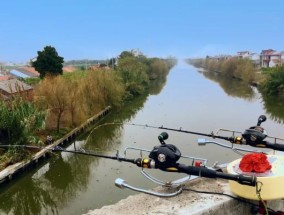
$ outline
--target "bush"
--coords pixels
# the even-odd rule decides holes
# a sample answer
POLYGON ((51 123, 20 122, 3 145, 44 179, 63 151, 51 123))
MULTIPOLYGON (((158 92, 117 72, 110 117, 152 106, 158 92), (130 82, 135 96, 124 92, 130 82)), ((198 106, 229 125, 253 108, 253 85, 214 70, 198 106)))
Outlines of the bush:
POLYGON ((284 66, 277 66, 279 67, 269 68, 271 69, 266 69, 266 73, 267 77, 265 81, 261 84, 260 88, 263 93, 267 95, 276 96, 284 96, 284 66))
POLYGON ((18 145, 30 143, 34 144, 38 143, 38 139, 36 136, 35 132, 39 130, 44 128, 45 122, 45 117, 46 115, 44 111, 39 111, 31 102, 24 101, 20 98, 15 98, 17 99, 7 102, 0 101, 0 142, 3 144, 7 144, 18 145))

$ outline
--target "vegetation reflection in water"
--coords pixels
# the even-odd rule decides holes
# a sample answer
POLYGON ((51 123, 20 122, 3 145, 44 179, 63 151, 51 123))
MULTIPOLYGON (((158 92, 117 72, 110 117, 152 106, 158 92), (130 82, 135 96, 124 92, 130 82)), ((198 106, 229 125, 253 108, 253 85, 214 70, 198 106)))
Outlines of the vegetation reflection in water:
POLYGON ((270 119, 271 119, 278 123, 284 124, 284 104, 283 97, 264 96, 263 96, 263 102, 264 108, 266 111, 270 119))
POLYGON ((265 96, 261 96, 261 95, 255 87, 250 86, 246 83, 236 79, 225 77, 223 75, 216 73, 213 72, 199 71, 199 73, 203 74, 206 78, 211 80, 219 84, 220 86, 228 96, 240 98, 250 101, 252 101, 261 97, 263 105, 268 117, 274 121, 283 124, 284 122, 284 112, 283 105, 284 107, 284 102, 283 98, 279 97, 265 96))
POLYGON ((224 91, 228 96, 240 98, 245 99, 250 101, 256 98, 256 94, 252 87, 250 86, 246 83, 236 79, 225 77, 224 75, 217 73, 212 72, 208 72, 204 71, 206 72, 199 72, 201 73, 208 79, 209 79, 219 84, 219 85, 224 91))
POLYGON ((46 191, 46 185, 41 183, 41 181, 34 179, 30 176, 23 179, 20 179, 17 183, 6 190, 1 189, 1 201, 0 205, 1 209, 1 214, 5 213, 6 214, 32 214, 30 215, 39 214, 42 210, 44 207, 47 213, 51 212, 53 214, 58 214, 55 200, 53 199, 51 193, 46 191))
MULTIPOLYGON (((62 208, 77 195, 77 192, 82 192, 86 191, 91 175, 91 170, 90 166, 98 166, 99 159, 94 157, 80 156, 74 156, 64 153, 59 154, 55 154, 53 158, 37 169, 17 179, 9 186, 0 188, 0 203, 0 213, 11 214, 27 214, 31 215, 42 214, 60 214, 60 208, 62 208)), ((87 142, 82 141, 84 149, 93 150, 100 153, 112 152, 118 148, 121 134, 123 128, 123 124, 115 124, 100 127, 92 133, 92 127, 88 133, 80 137, 81 140, 89 139, 87 142)), ((143 106, 149 95, 144 95, 137 98, 118 112, 113 112, 103 120, 100 124, 112 122, 125 122, 130 120, 143 106)), ((166 80, 157 82, 154 89, 150 89, 150 94, 158 94, 165 84, 166 80)), ((73 143, 69 147, 73 147, 73 143)))

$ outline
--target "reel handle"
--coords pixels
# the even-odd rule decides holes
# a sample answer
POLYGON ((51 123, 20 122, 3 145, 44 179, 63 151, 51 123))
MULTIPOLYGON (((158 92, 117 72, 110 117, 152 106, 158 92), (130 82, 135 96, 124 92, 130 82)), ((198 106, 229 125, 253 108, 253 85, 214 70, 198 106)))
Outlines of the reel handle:
POLYGON ((165 140, 169 139, 167 138, 169 137, 167 132, 162 132, 158 137, 158 139, 162 145, 167 144, 163 141, 165 140))
POLYGON ((262 122, 265 122, 267 118, 266 117, 265 115, 260 115, 262 116, 259 116, 257 124, 257 126, 260 126, 262 122))

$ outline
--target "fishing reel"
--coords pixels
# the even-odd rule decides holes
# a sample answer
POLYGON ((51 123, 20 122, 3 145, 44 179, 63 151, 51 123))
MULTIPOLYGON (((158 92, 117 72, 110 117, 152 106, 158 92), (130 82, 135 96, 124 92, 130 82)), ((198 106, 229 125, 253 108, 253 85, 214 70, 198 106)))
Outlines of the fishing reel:
POLYGON ((150 151, 149 157, 155 161, 155 165, 159 167, 161 169, 166 169, 175 166, 177 162, 180 158, 181 157, 181 153, 179 149, 175 146, 171 144, 167 144, 163 141, 168 139, 168 135, 166 132, 162 132, 158 137, 159 141, 160 141, 161 145, 157 146, 155 146, 151 152, 150 151))
POLYGON ((264 128, 260 126, 262 122, 265 122, 266 120, 266 116, 262 115, 258 118, 257 126, 253 126, 248 129, 246 129, 242 135, 242 136, 246 141, 247 144, 253 146, 255 146, 262 143, 263 140, 267 137, 267 133, 265 129, 264 128))
POLYGON ((177 165, 177 161, 181 158, 183 158, 191 161, 191 166, 206 166, 207 162, 207 159, 195 157, 181 155, 180 150, 175 146, 171 144, 166 144, 164 140, 167 140, 169 136, 167 132, 163 132, 157 137, 161 145, 156 146, 151 150, 144 149, 133 147, 129 147, 125 148, 124 155, 125 159, 128 151, 139 151, 141 157, 138 162, 142 162, 142 165, 138 165, 142 167, 141 174, 148 179, 153 182, 163 187, 167 188, 167 192, 156 192, 151 190, 147 190, 135 187, 127 184, 127 182, 120 178, 116 179, 115 185, 120 188, 127 188, 136 191, 160 197, 172 197, 177 195, 181 193, 182 191, 183 184, 198 177, 194 175, 187 175, 181 178, 175 180, 169 181, 165 181, 158 179, 146 172, 146 169, 154 168, 170 172, 172 167, 173 169, 177 165), (149 155, 149 159, 142 159, 143 155, 141 154, 146 151, 149 155))
POLYGON ((223 129, 218 129, 216 133, 214 135, 213 131, 211 135, 214 140, 216 138, 225 140, 231 142, 232 144, 231 146, 220 143, 212 140, 200 139, 198 140, 198 144, 201 145, 205 145, 208 143, 212 143, 218 145, 222 147, 229 148, 231 149, 238 154, 243 155, 244 155, 241 151, 252 153, 264 153, 261 151, 257 150, 253 150, 235 147, 234 148, 234 144, 247 145, 249 145, 253 147, 266 148, 267 148, 279 151, 284 151, 284 139, 282 138, 270 136, 269 137, 266 131, 262 126, 261 128, 261 123, 265 122, 266 120, 266 115, 262 115, 258 117, 258 121, 256 126, 252 126, 248 129, 247 129, 243 132, 233 130, 223 129), (230 137, 226 136, 220 136, 218 135, 222 132, 228 132, 232 134, 230 137), (234 135, 238 134, 238 136, 234 135))

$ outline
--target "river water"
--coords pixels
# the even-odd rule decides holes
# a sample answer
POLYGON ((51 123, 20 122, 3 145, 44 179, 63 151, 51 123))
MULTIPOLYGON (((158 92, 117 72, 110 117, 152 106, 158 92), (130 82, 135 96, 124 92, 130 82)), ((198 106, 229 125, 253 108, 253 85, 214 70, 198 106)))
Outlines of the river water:
MULTIPOLYGON (((82 147, 82 148, 114 156, 118 149, 121 155, 125 147, 129 146, 150 149, 159 144, 157 137, 163 131, 145 126, 134 126, 128 124, 134 124, 161 126, 200 132, 208 134, 220 128, 224 128, 242 131, 250 126, 256 125, 258 116, 262 114, 267 115, 267 121, 262 124, 270 135, 283 137, 283 121, 284 117, 282 104, 276 101, 267 101, 263 99, 256 89, 249 87, 237 80, 227 80, 215 74, 210 74, 199 71, 195 68, 180 61, 178 65, 171 70, 166 81, 158 83, 151 90, 151 94, 137 99, 121 111, 112 113, 103 120, 102 124, 109 124, 91 130, 67 148, 72 149, 82 147)), ((136 193, 128 190, 116 188, 114 182, 116 178, 123 178, 130 184, 146 188, 151 188, 157 186, 143 177, 140 173, 140 169, 131 164, 110 160, 71 154, 61 153, 54 156, 33 170, 27 172, 4 187, 0 187, 0 214, 24 214, 28 215, 43 214, 61 214, 72 215, 85 213, 90 210, 114 203, 127 196, 136 193)), ((207 158, 210 165, 216 161, 223 163, 232 161, 240 156, 231 151, 214 145, 198 146, 197 140, 200 136, 169 131, 168 143, 174 144, 181 150, 181 154, 207 158)), ((162 179, 176 178, 178 176, 170 173, 162 173, 156 170, 149 170, 148 172, 162 179)), ((139 153, 130 153, 126 154, 132 158, 140 157, 139 153)))

